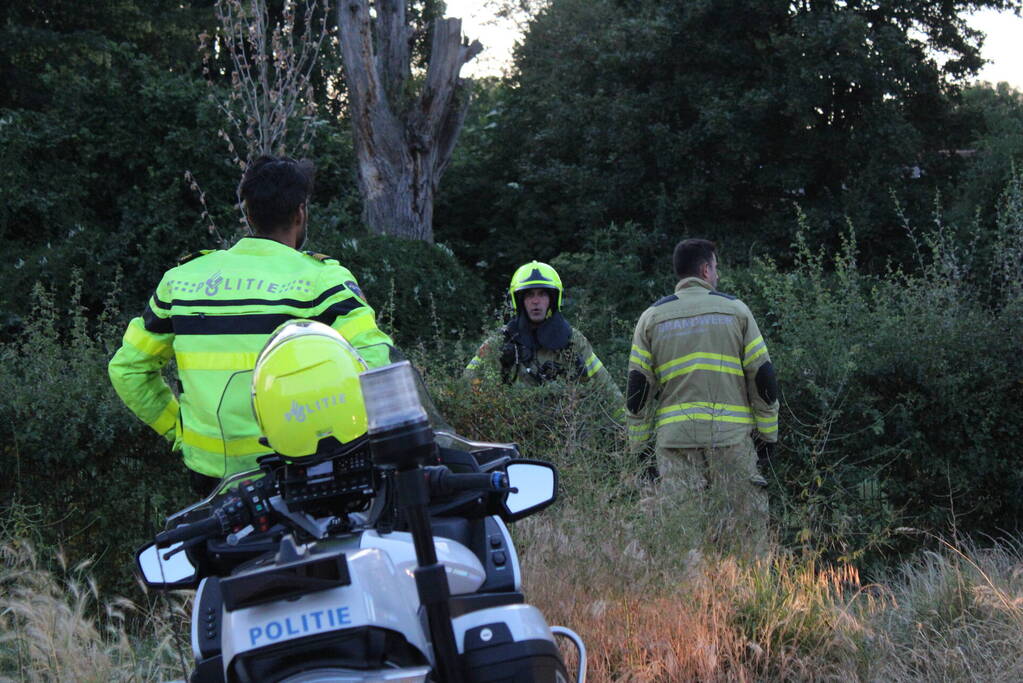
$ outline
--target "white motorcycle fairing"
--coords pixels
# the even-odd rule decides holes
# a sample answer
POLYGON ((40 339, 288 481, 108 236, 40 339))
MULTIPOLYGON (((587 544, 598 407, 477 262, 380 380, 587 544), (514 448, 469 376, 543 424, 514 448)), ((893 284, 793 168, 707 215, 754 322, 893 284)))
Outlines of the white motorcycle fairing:
MULTIPOLYGON (((351 584, 311 593, 293 600, 277 601, 223 613, 222 657, 226 668, 237 655, 268 646, 323 633, 361 627, 377 627, 403 634, 411 645, 426 655, 431 653, 419 620, 419 600, 413 572, 416 566, 415 550, 410 533, 395 532, 382 536, 374 531, 366 531, 356 538, 346 539, 337 543, 344 548, 351 584)), ((457 542, 442 538, 435 538, 438 559, 446 569, 452 595, 472 593, 482 585, 486 577, 484 568, 470 550, 457 542)))
POLYGON ((500 624, 505 629, 512 642, 521 642, 531 640, 544 640, 555 643, 551 630, 541 612, 536 607, 526 604, 514 604, 480 610, 455 618, 453 622, 456 643, 460 654, 465 653, 467 636, 477 639, 484 644, 492 643, 499 637, 494 628, 487 628, 492 624, 500 624))
MULTIPOLYGON (((455 541, 441 537, 434 537, 434 544, 439 562, 445 566, 451 595, 473 594, 486 581, 486 571, 475 554, 463 545, 455 541)), ((414 544, 410 533, 404 532, 393 532, 382 536, 375 531, 371 530, 362 533, 360 540, 360 549, 376 548, 386 552, 397 569, 405 574, 411 580, 410 589, 418 606, 418 595, 415 588, 413 572, 417 565, 414 544)))

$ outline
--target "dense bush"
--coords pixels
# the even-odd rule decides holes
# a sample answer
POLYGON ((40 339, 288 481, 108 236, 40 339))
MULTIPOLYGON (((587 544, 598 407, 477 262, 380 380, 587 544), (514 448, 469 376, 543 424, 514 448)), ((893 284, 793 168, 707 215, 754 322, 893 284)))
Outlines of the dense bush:
POLYGON ((66 275, 74 266, 83 270, 83 303, 96 311, 116 271, 124 272, 124 297, 134 303, 150 293, 159 274, 185 253, 216 244, 201 219, 202 206, 183 176, 189 170, 203 183, 218 223, 232 219, 231 200, 238 170, 231 168, 221 142, 216 137, 216 114, 206 98, 207 90, 200 80, 165 70, 127 46, 99 42, 104 49, 97 54, 86 52, 70 65, 56 65, 38 77, 40 85, 51 95, 46 109, 6 111, 0 119, 0 243, 13 257, 0 264, 0 276, 8 285, 0 296, 0 309, 25 314, 28 291, 40 280, 66 297, 69 291, 66 275))
MULTIPOLYGON (((758 259, 752 268, 733 268, 726 252, 721 289, 741 295, 758 317, 781 378, 783 441, 771 475, 774 516, 785 543, 813 555, 871 564, 921 541, 916 531, 937 530, 995 534, 1020 528, 1022 479, 1015 464, 1020 432, 1022 360, 1015 351, 1023 328, 1023 188, 1017 176, 1003 197, 995 233, 983 248, 939 220, 927 235, 908 230, 889 239, 904 240, 919 262, 873 276, 857 262, 856 238, 851 228, 839 254, 811 250, 806 239, 809 218, 800 215, 792 269, 783 270, 770 259, 758 259)), ((673 279, 665 256, 661 279, 645 274, 633 247, 649 243, 634 226, 614 227, 593 234, 580 251, 552 258, 566 284, 566 314, 587 336, 621 385, 634 320, 651 301, 671 291, 673 279)), ((521 400, 498 393, 477 394, 464 426, 480 438, 489 430, 551 453, 569 450, 552 432, 567 423, 550 403, 535 396, 521 400)), ((580 455, 587 449, 576 442, 564 462, 613 460, 621 455, 591 458, 580 455)), ((465 399, 454 391, 456 407, 465 399)))
MULTIPOLYGON (((902 528, 994 533, 1019 527, 1021 478, 1018 469, 1021 356, 1015 352, 1023 329, 1023 182, 1017 177, 1004 196, 995 239, 984 249, 972 249, 943 225, 926 235, 905 237, 921 249, 916 274, 893 268, 884 277, 865 274, 856 261, 855 236, 850 232, 843 251, 829 257, 800 239, 794 247, 794 268, 784 271, 766 258, 749 270, 729 270, 721 288, 737 293, 752 307, 764 331, 782 383, 782 445, 770 473, 773 513, 785 544, 812 555, 868 563, 915 543, 919 537, 896 532, 902 528)), ((110 288, 106 312, 90 322, 81 304, 81 277, 74 273, 68 299, 37 286, 34 309, 14 340, 0 345, 0 457, 7 472, 2 495, 16 509, 34 511, 30 526, 45 545, 64 544, 73 560, 101 553, 100 577, 106 584, 126 581, 130 551, 165 514, 189 501, 182 465, 167 447, 122 406, 107 381, 105 366, 123 330, 116 306, 120 285, 110 288)), ((583 506, 598 506, 624 525, 635 525, 638 542, 670 562, 686 542, 671 520, 645 526, 636 507, 638 464, 626 457, 622 432, 598 397, 568 386, 515 390, 495 385, 472 391, 457 378, 478 342, 476 332, 488 318, 481 282, 442 247, 360 235, 312 245, 336 256, 356 273, 383 320, 423 370, 439 404, 457 428, 476 438, 517 441, 526 454, 553 459, 562 468, 567 495, 583 506)), ((642 243, 627 225, 598 233, 579 251, 553 259, 568 283, 567 314, 589 337, 620 384, 633 322, 648 302, 670 290, 671 277, 644 278, 637 260, 619 245, 642 243)))
POLYGON ((1023 137, 1019 134, 1023 121, 1023 93, 1013 89, 1006 83, 1001 83, 996 87, 984 84, 965 89, 957 114, 962 120, 961 127, 971 132, 971 138, 965 149, 958 152, 968 159, 964 172, 950 200, 949 215, 958 223, 969 225, 975 220, 979 228, 984 229, 995 223, 999 195, 1013 175, 1013 169, 1023 165, 1023 137))
POLYGON ((613 223, 606 228, 594 230, 581 245, 579 251, 563 252, 550 262, 558 271, 565 286, 565 312, 570 322, 584 333, 605 365, 622 386, 635 324, 640 314, 655 301, 671 291, 675 281, 672 270, 668 235, 648 233, 632 222, 619 226, 613 223), (654 274, 645 271, 644 263, 654 263, 654 274))
POLYGON ((1003 200, 996 239, 983 250, 972 251, 943 224, 924 237, 920 268, 915 275, 894 268, 882 276, 866 276, 856 262, 856 242, 851 231, 841 252, 829 258, 800 239, 795 246, 795 268, 783 273, 769 260, 761 261, 751 274, 754 287, 743 293, 758 315, 781 379, 783 439, 780 457, 775 461, 775 492, 782 502, 779 521, 791 541, 847 559, 857 559, 862 551, 900 545, 892 533, 896 526, 994 534, 1019 528, 1023 507, 1019 493, 1023 484, 1018 465, 1021 409, 1019 339, 1023 331, 1020 256, 1023 245, 1023 187, 1017 176, 1003 200))
MULTIPOLYGON (((190 501, 183 463, 171 453, 167 443, 136 419, 121 403, 111 387, 105 368, 123 330, 113 305, 94 323, 83 317, 80 274, 71 273, 72 297, 59 305, 52 292, 37 286, 33 298, 36 305, 16 340, 0 344, 0 468, 8 474, 0 480, 0 509, 6 519, 14 512, 16 526, 45 547, 62 546, 73 563, 85 558, 99 558, 95 572, 102 586, 123 592, 132 582, 129 568, 134 550, 165 516, 190 501)), ((115 300, 118 293, 116 285, 109 290, 108 301, 115 300)))
MULTIPOLYGON (((28 291, 40 281, 65 299, 71 290, 65 274, 79 267, 83 280, 82 302, 96 313, 116 271, 123 273, 120 306, 136 312, 155 287, 161 274, 186 254, 231 243, 241 234, 235 192, 241 173, 219 131, 227 124, 213 99, 226 99, 226 84, 208 83, 199 75, 199 56, 189 42, 188 57, 172 68, 143 53, 139 46, 94 35, 78 40, 49 35, 46 50, 54 49, 31 76, 40 101, 12 102, 10 108, 0 108, 0 249, 11 256, 0 263, 0 277, 6 285, 0 295, 0 328, 6 317, 23 317, 28 310, 28 291)), ((318 162, 313 231, 324 206, 328 218, 356 222, 358 196, 351 174, 351 142, 346 123, 333 118, 313 121, 317 134, 313 146, 300 152, 318 162)), ((3 26, 15 32, 19 42, 10 49, 36 55, 30 48, 34 34, 3 26)), ((198 24, 188 40, 197 41, 198 24)), ((0 68, 5 55, 0 47, 0 68)))
POLYGON ((394 338, 399 345, 409 345, 424 340, 450 339, 468 332, 475 334, 488 309, 481 278, 456 260, 450 250, 443 246, 374 235, 342 236, 340 230, 314 236, 309 247, 335 257, 355 275, 361 288, 376 311, 381 324, 394 338))

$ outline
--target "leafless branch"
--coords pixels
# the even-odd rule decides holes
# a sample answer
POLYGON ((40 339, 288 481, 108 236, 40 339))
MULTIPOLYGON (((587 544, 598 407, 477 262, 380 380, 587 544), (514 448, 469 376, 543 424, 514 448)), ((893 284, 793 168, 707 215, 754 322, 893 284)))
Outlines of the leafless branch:
POLYGON ((330 31, 327 21, 328 0, 315 0, 303 4, 299 11, 294 0, 286 0, 279 20, 271 22, 266 0, 216 0, 215 12, 220 25, 215 43, 211 46, 203 39, 208 59, 212 57, 210 50, 222 49, 231 61, 231 89, 226 99, 216 99, 217 105, 226 118, 235 150, 245 152, 245 158, 236 155, 233 161, 243 166, 248 158, 264 154, 283 154, 289 141, 289 128, 300 115, 304 120, 293 147, 307 148, 315 131, 311 126, 314 109, 310 80, 316 66, 318 54, 330 31), (317 22, 315 14, 319 8, 322 17, 317 22))

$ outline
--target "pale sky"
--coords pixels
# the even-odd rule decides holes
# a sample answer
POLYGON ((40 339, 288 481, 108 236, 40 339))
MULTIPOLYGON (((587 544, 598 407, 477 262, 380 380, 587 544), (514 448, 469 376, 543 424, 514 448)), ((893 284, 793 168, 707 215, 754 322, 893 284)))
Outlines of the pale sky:
MULTIPOLYGON (((496 19, 487 4, 481 0, 447 0, 448 16, 459 17, 463 20, 463 34, 472 39, 479 39, 484 45, 484 51, 462 69, 462 76, 500 75, 511 59, 512 48, 519 35, 518 28, 513 21, 496 19)), ((982 53, 985 59, 990 61, 979 74, 979 79, 996 83, 1005 80, 1019 90, 1023 90, 1023 19, 1008 12, 1000 12, 993 10, 983 10, 973 16, 971 24, 987 34, 982 53)))
POLYGON ((1023 91, 1023 18, 1018 17, 1009 12, 1000 12, 993 10, 984 10, 973 15, 971 24, 987 34, 982 51, 984 58, 990 61, 979 74, 979 79, 995 83, 1007 81, 1018 90, 1023 91))
POLYGON ((519 29, 513 20, 502 20, 495 17, 492 9, 483 0, 446 0, 447 16, 462 18, 462 33, 471 40, 478 39, 484 46, 484 51, 463 67, 461 75, 467 77, 495 75, 501 75, 506 65, 510 63, 515 41, 520 38, 519 29))

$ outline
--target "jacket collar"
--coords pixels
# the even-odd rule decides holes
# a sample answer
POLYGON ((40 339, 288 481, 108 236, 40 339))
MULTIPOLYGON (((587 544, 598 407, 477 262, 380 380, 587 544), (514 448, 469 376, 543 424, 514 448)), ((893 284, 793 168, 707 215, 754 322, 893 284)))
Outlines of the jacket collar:
POLYGON ((520 313, 507 327, 509 333, 522 345, 533 350, 539 349, 558 350, 566 348, 572 340, 572 329, 561 313, 556 311, 535 328, 530 323, 525 313, 520 313))
POLYGON ((242 238, 228 250, 234 253, 243 254, 258 254, 258 255, 288 252, 293 253, 297 251, 289 246, 270 238, 254 236, 248 236, 242 238))
POLYGON ((675 292, 678 293, 687 288, 694 287, 701 287, 714 292, 714 288, 706 281, 698 277, 687 277, 678 282, 675 288, 675 292))

